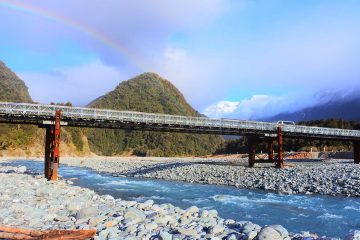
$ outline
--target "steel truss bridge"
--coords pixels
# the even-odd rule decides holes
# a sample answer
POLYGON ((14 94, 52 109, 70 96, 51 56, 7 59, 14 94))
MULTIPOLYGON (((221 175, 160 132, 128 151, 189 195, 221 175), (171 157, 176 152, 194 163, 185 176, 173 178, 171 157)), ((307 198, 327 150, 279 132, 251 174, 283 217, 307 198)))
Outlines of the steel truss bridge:
MULTIPOLYGON (((291 138, 322 139, 348 141, 354 141, 354 157, 356 163, 360 163, 360 130, 352 130, 305 126, 295 125, 280 125, 276 123, 238 120, 230 119, 214 119, 203 117, 195 117, 139 112, 89 108, 74 107, 51 105, 20 103, 0 102, 0 122, 5 123, 28 124, 38 125, 47 129, 47 138, 51 142, 54 142, 57 123, 60 136, 60 125, 79 127, 145 130, 171 132, 229 135, 239 135, 248 137, 249 147, 249 165, 254 166, 255 156, 256 144, 262 140, 269 141, 269 157, 270 161, 274 161, 273 152, 273 143, 275 139, 278 143, 278 150, 277 163, 278 167, 282 167, 282 141, 283 137, 291 138)), ((54 147, 50 144, 47 149, 51 152, 54 147)))

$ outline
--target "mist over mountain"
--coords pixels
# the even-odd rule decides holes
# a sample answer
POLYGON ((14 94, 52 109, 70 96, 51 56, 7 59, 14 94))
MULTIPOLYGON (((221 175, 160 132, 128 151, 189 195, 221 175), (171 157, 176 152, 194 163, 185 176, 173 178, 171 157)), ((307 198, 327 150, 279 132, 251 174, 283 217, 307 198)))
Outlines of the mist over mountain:
POLYGON ((358 89, 352 89, 345 91, 340 91, 323 93, 318 97, 319 103, 313 106, 304 108, 300 110, 293 112, 286 112, 278 114, 274 116, 262 119, 268 121, 286 120, 297 121, 304 121, 326 119, 334 118, 338 119, 342 119, 352 121, 360 121, 360 94, 358 89))

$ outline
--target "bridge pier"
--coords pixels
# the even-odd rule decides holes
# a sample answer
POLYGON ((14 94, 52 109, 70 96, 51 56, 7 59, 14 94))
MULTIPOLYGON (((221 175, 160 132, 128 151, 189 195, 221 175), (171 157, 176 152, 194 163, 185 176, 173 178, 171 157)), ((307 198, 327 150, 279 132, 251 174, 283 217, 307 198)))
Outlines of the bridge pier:
POLYGON ((355 141, 353 142, 354 156, 354 163, 356 164, 360 164, 360 141, 355 141))
POLYGON ((56 110, 55 120, 54 124, 47 125, 46 127, 45 148, 44 171, 45 177, 49 180, 51 180, 56 181, 58 177, 58 173, 60 153, 60 118, 61 112, 60 110, 56 110))
POLYGON ((274 157, 273 146, 273 139, 270 139, 268 142, 268 160, 272 162, 274 161, 274 157))
POLYGON ((255 163, 256 149, 258 141, 258 139, 254 136, 249 136, 248 139, 248 145, 249 161, 249 167, 254 167, 255 163))
POLYGON ((276 167, 279 168, 284 168, 284 164, 283 151, 283 138, 282 131, 281 127, 277 127, 277 135, 278 149, 278 153, 276 167))

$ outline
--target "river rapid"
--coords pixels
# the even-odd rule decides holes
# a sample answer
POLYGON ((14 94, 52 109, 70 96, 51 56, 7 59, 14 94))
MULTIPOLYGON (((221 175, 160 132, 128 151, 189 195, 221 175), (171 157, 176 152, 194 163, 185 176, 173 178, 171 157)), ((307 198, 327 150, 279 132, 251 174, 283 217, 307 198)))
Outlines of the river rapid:
MULTIPOLYGON (((233 219, 237 221, 250 221, 262 225, 280 224, 291 232, 309 231, 316 233, 320 236, 325 235, 329 237, 344 237, 344 233, 360 228, 360 198, 338 197, 318 195, 282 195, 272 192, 234 188, 234 187, 211 185, 195 184, 173 181, 116 177, 106 173, 101 173, 85 168, 73 167, 62 165, 59 172, 60 176, 66 179, 70 179, 75 185, 91 189, 100 194, 107 194, 126 200, 133 200, 141 202, 151 199, 158 203, 170 203, 181 208, 185 208, 195 205, 202 209, 215 209, 219 212, 219 216, 225 219, 233 219)), ((43 170, 43 162, 19 161, 3 164, 15 166, 21 165, 27 167, 30 171, 42 174, 43 170)))

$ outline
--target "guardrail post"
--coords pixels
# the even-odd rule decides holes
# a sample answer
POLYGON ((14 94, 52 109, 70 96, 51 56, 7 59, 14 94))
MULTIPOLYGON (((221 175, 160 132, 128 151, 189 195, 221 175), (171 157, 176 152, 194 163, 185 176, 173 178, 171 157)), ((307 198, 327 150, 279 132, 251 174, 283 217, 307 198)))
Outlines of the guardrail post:
POLYGON ((356 164, 360 164, 360 141, 355 141, 353 142, 354 156, 354 163, 356 164))
POLYGON ((257 141, 256 137, 252 136, 249 136, 248 139, 248 145, 249 161, 248 159, 249 163, 249 167, 254 167, 255 163, 256 147, 257 141))
POLYGON ((281 127, 277 127, 277 133, 278 149, 278 154, 276 167, 278 168, 282 168, 284 167, 283 150, 283 140, 282 129, 281 127))
POLYGON ((272 162, 274 161, 274 157, 273 146, 273 139, 269 139, 271 140, 268 140, 268 160, 272 162))
POLYGON ((61 112, 60 110, 56 110, 55 119, 55 123, 50 125, 46 127, 45 150, 45 166, 44 170, 45 176, 48 180, 51 180, 56 181, 58 177, 58 172, 60 153, 60 118, 61 112))

